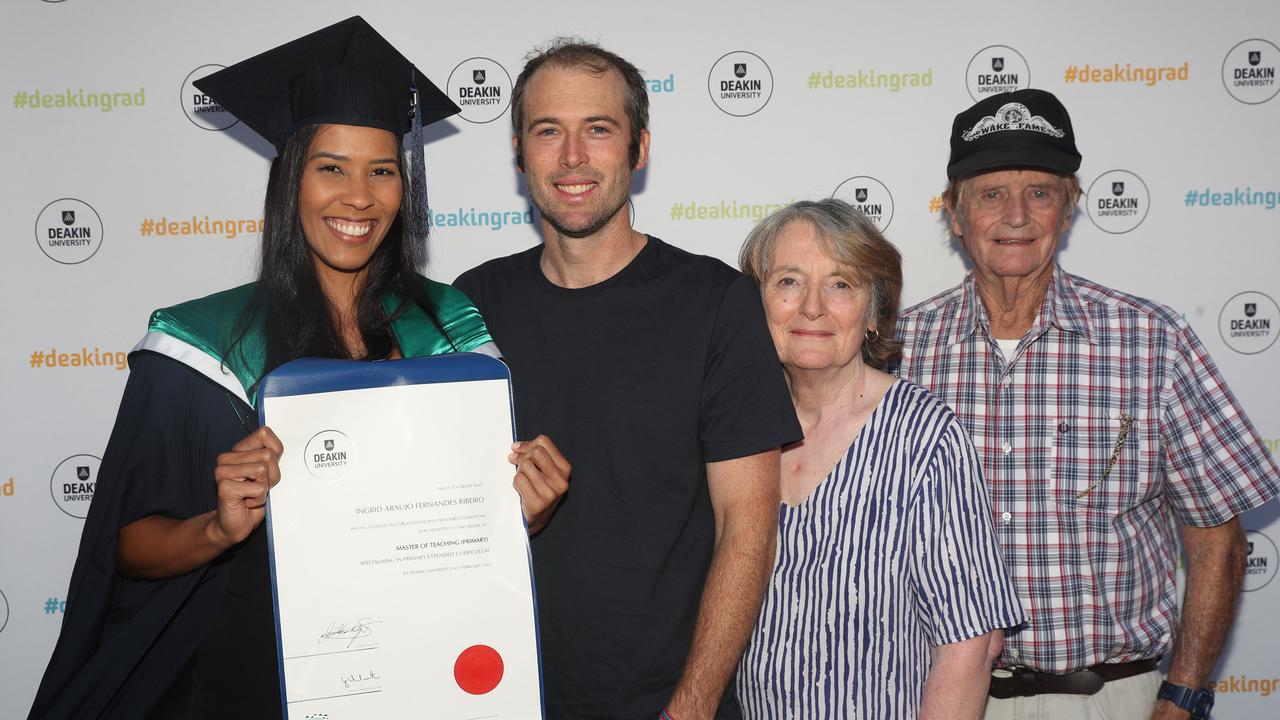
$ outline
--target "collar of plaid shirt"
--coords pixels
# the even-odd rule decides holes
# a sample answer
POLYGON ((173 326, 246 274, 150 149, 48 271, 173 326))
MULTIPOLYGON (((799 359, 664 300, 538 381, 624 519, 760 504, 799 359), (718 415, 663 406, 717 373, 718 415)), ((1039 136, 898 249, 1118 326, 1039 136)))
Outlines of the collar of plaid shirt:
MULTIPOLYGON (((1032 329, 1023 339, 1022 343, 1029 343, 1038 338, 1051 326, 1077 334, 1092 344, 1096 337, 1082 302, 1060 266, 1055 263, 1052 278, 1032 329)), ((971 271, 964 280, 962 299, 957 306, 951 332, 946 341, 949 347, 968 339, 979 326, 989 335, 989 316, 978 292, 974 275, 971 271)))

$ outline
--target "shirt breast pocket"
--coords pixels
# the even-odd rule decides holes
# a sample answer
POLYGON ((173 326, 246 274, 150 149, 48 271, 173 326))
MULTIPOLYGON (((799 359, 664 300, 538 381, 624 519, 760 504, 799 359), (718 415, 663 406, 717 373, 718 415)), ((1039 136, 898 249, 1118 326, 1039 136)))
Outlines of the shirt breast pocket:
POLYGON ((1060 417, 1051 431, 1053 439, 1051 457, 1053 498, 1056 504, 1119 514, 1148 500, 1152 492, 1152 465, 1157 460, 1158 444, 1154 424, 1145 417, 1132 415, 1113 409, 1103 409, 1088 415, 1060 417))

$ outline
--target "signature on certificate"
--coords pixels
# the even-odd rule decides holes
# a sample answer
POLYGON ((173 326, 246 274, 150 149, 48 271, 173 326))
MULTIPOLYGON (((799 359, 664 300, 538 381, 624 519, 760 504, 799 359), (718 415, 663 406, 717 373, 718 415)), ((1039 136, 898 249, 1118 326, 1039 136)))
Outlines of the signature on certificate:
POLYGON ((375 672, 371 670, 368 673, 343 675, 341 680, 345 689, 349 689, 354 685, 358 685, 373 680, 378 680, 382 678, 375 672))
POLYGON ((358 640, 373 636, 373 626, 382 622, 366 618, 362 618, 353 623, 349 624, 332 621, 326 630, 320 634, 317 643, 322 644, 327 641, 346 641, 346 646, 350 647, 358 640))

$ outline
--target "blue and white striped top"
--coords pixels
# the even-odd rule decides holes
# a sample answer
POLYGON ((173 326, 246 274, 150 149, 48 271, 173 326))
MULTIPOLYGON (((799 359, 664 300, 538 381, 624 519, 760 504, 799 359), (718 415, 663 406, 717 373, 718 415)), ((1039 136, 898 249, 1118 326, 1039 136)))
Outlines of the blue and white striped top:
POLYGON ((972 443, 947 405, 916 385, 899 379, 888 391, 837 466, 799 507, 782 506, 776 561, 758 625, 752 635, 737 676, 738 694, 745 718, 862 718, 879 720, 916 717, 930 664, 930 647, 969 639, 1022 622, 1023 611, 1003 566, 980 468, 972 443))

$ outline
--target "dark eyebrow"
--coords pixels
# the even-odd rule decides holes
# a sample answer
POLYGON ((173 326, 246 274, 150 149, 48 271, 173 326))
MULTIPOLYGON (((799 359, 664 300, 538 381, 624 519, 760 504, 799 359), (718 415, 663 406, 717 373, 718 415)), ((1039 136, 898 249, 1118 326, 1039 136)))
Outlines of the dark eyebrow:
MULTIPOLYGON (((329 159, 341 162, 349 162, 350 158, 348 156, 322 151, 313 154, 307 159, 312 160, 323 158, 329 159)), ((399 158, 380 158, 369 161, 372 164, 390 164, 399 165, 399 158)))
MULTIPOLYGON (((583 118, 583 123, 589 123, 606 122, 620 127, 621 123, 613 117, 608 115, 596 115, 583 118)), ((542 124, 561 124, 560 119, 554 116, 546 116, 530 121, 529 127, 533 127, 542 124)))

